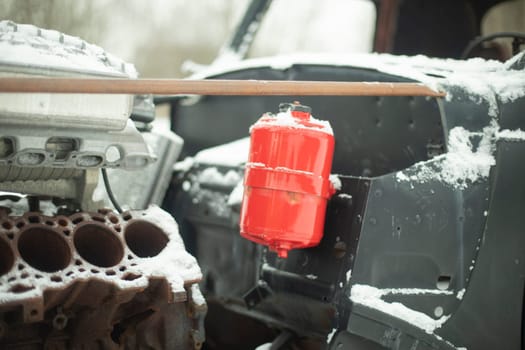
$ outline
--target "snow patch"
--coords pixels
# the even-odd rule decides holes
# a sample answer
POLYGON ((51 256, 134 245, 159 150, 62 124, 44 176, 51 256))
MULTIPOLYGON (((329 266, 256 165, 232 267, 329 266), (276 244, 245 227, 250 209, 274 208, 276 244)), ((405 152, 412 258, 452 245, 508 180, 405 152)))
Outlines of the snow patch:
POLYGON ((265 343, 260 345, 254 350, 270 350, 272 345, 272 343, 265 343))
POLYGON ((346 281, 349 282, 352 275, 352 269, 349 269, 346 273, 346 281))
POLYGON ((174 293, 184 291, 184 285, 185 281, 194 280, 199 280, 202 276, 200 269, 195 258, 187 252, 178 231, 178 225, 170 214, 156 206, 150 206, 144 213, 141 218, 154 224, 160 228, 163 232, 168 233, 169 242, 165 248, 157 256, 149 258, 142 258, 138 265, 129 269, 130 272, 137 272, 143 275, 140 279, 148 277, 164 277, 169 282, 174 293))
POLYGON ((448 152, 435 158, 431 161, 426 161, 415 164, 415 173, 410 175, 410 170, 396 173, 396 178, 399 182, 413 181, 421 183, 434 179, 444 182, 458 189, 462 189, 466 188, 469 182, 475 182, 481 178, 485 178, 489 176, 491 166, 495 165, 495 159, 493 155, 494 149, 494 141, 498 125, 494 120, 490 125, 484 128, 482 132, 470 132, 462 127, 456 127, 450 130, 448 142, 448 152), (478 141, 477 145, 472 141, 478 141))
POLYGON ((194 164, 195 163, 194 158, 190 157, 187 157, 183 160, 175 163, 173 170, 177 172, 185 172, 189 171, 194 164))
POLYGON ((499 140, 514 141, 525 141, 525 132, 520 129, 513 130, 505 129, 500 131, 499 130, 496 134, 496 138, 499 140))
MULTIPOLYGON (((185 293, 184 284, 195 283, 202 278, 202 274, 195 258, 188 253, 179 234, 177 224, 171 215, 156 206, 150 206, 147 210, 138 212, 136 216, 155 225, 165 233, 169 240, 167 245, 158 255, 148 258, 138 258, 134 260, 136 266, 128 266, 123 276, 127 274, 135 275, 138 277, 129 281, 124 278, 99 273, 95 275, 88 269, 76 269, 69 266, 57 273, 48 273, 40 271, 36 274, 44 277, 38 279, 33 273, 23 280, 24 286, 29 286, 29 290, 19 293, 10 292, 11 283, 7 281, 18 272, 14 271, 0 277, 0 303, 13 302, 33 297, 40 298, 46 289, 52 288, 65 288, 73 283, 84 280, 95 279, 106 281, 122 289, 131 288, 146 288, 151 277, 165 278, 168 282, 173 293, 185 293), (60 281, 52 280, 55 276, 60 276, 60 281)), ((191 287, 197 304, 202 303, 203 299, 197 287, 191 287)), ((32 267, 26 268, 33 271, 32 267)))
POLYGON ((43 29, 30 25, 17 24, 11 21, 0 21, 0 64, 36 67, 50 67, 89 73, 102 73, 132 78, 136 78, 138 74, 135 67, 106 52, 100 47, 86 42, 79 38, 60 33, 56 31, 43 29))
POLYGON ((329 344, 331 341, 337 330, 336 328, 333 328, 331 332, 327 335, 326 343, 329 344))
POLYGON ((202 306, 206 304, 205 300, 202 294, 198 285, 196 283, 191 286, 191 291, 192 299, 195 304, 199 306, 202 306))
POLYGON ((497 72, 497 76, 494 74, 489 77, 491 85, 497 94, 502 103, 510 103, 521 97, 525 96, 525 70, 502 70, 497 72))
POLYGON ((442 82, 441 90, 447 91, 446 100, 451 102, 456 96, 455 90, 460 91, 456 98, 464 98, 464 90, 468 91, 468 99, 472 102, 478 105, 486 104, 488 108, 488 114, 492 117, 497 117, 498 111, 498 105, 494 90, 486 80, 481 77, 475 72, 457 72, 447 77, 446 81, 442 82))
POLYGON ((187 180, 182 183, 182 187, 183 191, 187 192, 188 191, 191 189, 191 185, 190 181, 187 180))
POLYGON ((396 176, 396 178, 400 181, 408 181, 411 179, 408 176, 401 172, 398 172, 396 176))
POLYGON ((227 204, 230 206, 240 205, 242 202, 244 191, 244 185, 243 181, 239 181, 239 182, 234 188, 230 194, 228 198, 227 204))
POLYGON ((234 186, 241 180, 241 176, 237 171, 233 170, 228 170, 224 175, 215 167, 210 167, 205 169, 199 174, 198 179, 199 183, 210 183, 223 186, 234 186))
MULTIPOLYGON (((9 208, 9 216, 22 216, 30 210, 28 196, 26 195, 13 192, 0 191, 0 207, 9 208)), ((58 208, 51 200, 40 200, 39 205, 39 210, 42 215, 48 216, 52 216, 56 215, 58 208)))
MULTIPOLYGON (((449 318, 451 316, 444 316, 436 320, 421 312, 413 310, 398 302, 389 303, 381 299, 384 295, 391 294, 389 293, 395 289, 382 290, 371 286, 357 284, 352 287, 350 298, 352 302, 380 311, 400 319, 422 329, 427 333, 432 334, 436 329, 441 327, 449 318)), ((420 290, 426 293, 432 291, 432 294, 440 294, 444 291, 435 290, 420 290)), ((410 289, 409 291, 415 291, 418 289, 410 289)))
POLYGON ((466 292, 466 289, 464 288, 459 291, 458 292, 456 296, 457 299, 462 300, 465 292, 466 292))
POLYGON ((342 183, 339 177, 339 175, 333 174, 332 173, 329 177, 329 179, 331 183, 333 188, 337 191, 341 190, 342 186, 342 183))
POLYGON ((471 67, 467 70, 455 69, 452 74, 448 75, 442 83, 442 88, 447 91, 447 100, 451 100, 454 96, 453 87, 459 87, 461 90, 466 89, 469 93, 469 99, 476 104, 481 104, 486 103, 488 106, 488 114, 492 117, 497 117, 499 109, 498 106, 498 100, 503 103, 510 103, 521 97, 525 96, 525 70, 509 70, 509 64, 513 59, 504 64, 496 64, 492 61, 485 61, 481 59, 467 61, 471 67))
POLYGON ((447 92, 446 99, 463 98, 465 89, 469 92, 469 98, 474 103, 487 105, 490 116, 496 117, 498 112, 498 97, 503 103, 511 102, 525 95, 525 71, 511 69, 512 63, 521 59, 524 55, 519 55, 505 63, 477 58, 466 60, 440 59, 427 57, 422 55, 412 56, 397 56, 385 54, 330 54, 300 53, 245 60, 224 60, 215 64, 193 76, 192 79, 201 79, 227 73, 260 67, 268 67, 278 70, 286 70, 293 66, 302 64, 315 65, 353 67, 370 69, 420 82, 434 90, 447 92), (456 90, 461 92, 456 97, 456 90))
POLYGON ((280 112, 276 114, 268 113, 264 114, 257 122, 250 127, 250 133, 255 127, 267 126, 265 127, 275 126, 286 127, 296 129, 304 129, 320 131, 328 134, 333 135, 333 131, 328 121, 316 119, 314 116, 310 116, 309 120, 305 121, 301 119, 297 118, 293 116, 291 110, 288 110, 284 112, 280 112))
POLYGON ((245 138, 215 147, 203 150, 197 153, 194 159, 196 163, 205 164, 211 164, 236 167, 234 166, 240 166, 248 161, 248 157, 250 145, 250 138, 245 138))

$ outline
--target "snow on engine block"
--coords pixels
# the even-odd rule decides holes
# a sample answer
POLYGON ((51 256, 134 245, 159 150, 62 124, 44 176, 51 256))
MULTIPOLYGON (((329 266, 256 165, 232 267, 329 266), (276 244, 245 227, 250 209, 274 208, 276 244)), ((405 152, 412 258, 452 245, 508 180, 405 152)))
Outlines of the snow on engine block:
MULTIPOLYGON (((172 171, 171 166, 178 156, 183 141, 171 132, 150 132, 149 119, 143 115, 155 115, 151 96, 79 94, 38 94, 0 94, 0 192, 0 213, 0 348, 52 349, 91 348, 111 349, 134 348, 177 349, 200 349, 204 341, 203 322, 207 307, 198 287, 202 274, 196 260, 186 251, 176 223, 171 215, 159 208, 172 171), (119 213, 106 209, 112 203, 119 213), (115 194, 125 209, 124 213, 115 198, 115 194), (110 186, 112 178, 115 184, 113 193, 110 186)), ((80 39, 54 31, 2 20, 0 24, 0 76, 102 77, 133 79, 138 76, 133 66, 80 39)))
POLYGON ((69 216, 45 216, 38 212, 28 212, 22 216, 9 216, 5 207, 0 216, 0 314, 3 320, 0 324, 0 345, 8 347, 29 343, 34 347, 54 345, 61 348, 91 347, 101 343, 107 344, 105 348, 133 347, 172 348, 198 348, 205 338, 198 322, 207 309, 197 284, 202 275, 196 261, 185 249, 179 234, 177 225, 171 216, 157 207, 151 207, 147 210, 131 211, 119 214, 104 209, 96 213, 79 212, 69 216), (34 336, 27 338, 28 332, 34 336))

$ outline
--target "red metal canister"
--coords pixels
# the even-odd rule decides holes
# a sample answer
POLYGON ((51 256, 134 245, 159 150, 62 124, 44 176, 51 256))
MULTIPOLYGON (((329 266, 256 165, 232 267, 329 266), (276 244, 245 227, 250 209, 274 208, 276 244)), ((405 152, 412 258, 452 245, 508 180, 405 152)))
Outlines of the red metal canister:
POLYGON ((329 180, 334 148, 334 139, 332 130, 328 122, 314 119, 310 114, 311 108, 296 104, 281 104, 279 115, 265 114, 252 126, 249 159, 245 169, 244 190, 240 223, 240 230, 243 237, 261 244, 267 245, 281 257, 286 258, 290 249, 311 247, 320 243, 323 233, 327 200, 335 192, 329 180))

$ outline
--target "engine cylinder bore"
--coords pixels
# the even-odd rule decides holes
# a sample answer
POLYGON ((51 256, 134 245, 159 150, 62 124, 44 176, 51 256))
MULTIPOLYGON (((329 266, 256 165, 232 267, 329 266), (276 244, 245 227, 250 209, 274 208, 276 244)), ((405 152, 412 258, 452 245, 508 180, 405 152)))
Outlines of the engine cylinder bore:
POLYGON ((157 226, 147 221, 141 220, 136 220, 127 225, 124 233, 126 242, 131 251, 139 257, 152 257, 158 255, 166 246, 169 240, 166 234, 157 226))
POLYGON ((102 224, 90 222, 78 225, 74 233, 74 244, 77 251, 83 259, 92 264, 101 267, 109 267, 117 265, 122 259, 124 254, 124 250, 121 242, 115 234, 107 227, 102 224))
POLYGON ((27 226, 20 234, 18 241, 18 250, 21 256, 28 264, 36 269, 46 272, 55 272, 63 269, 67 267, 71 260, 71 251, 67 243, 64 239, 61 234, 50 228, 39 224, 34 226, 27 226))
POLYGON ((1 276, 9 272, 12 267, 14 263, 14 255, 8 243, 4 240, 0 238, 0 276, 1 276))

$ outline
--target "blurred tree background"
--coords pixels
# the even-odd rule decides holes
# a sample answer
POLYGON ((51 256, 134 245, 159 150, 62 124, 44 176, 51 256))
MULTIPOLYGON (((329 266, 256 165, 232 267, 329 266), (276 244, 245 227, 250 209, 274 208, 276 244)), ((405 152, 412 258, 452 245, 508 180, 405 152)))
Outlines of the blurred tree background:
POLYGON ((135 65, 142 77, 162 78, 185 76, 180 67, 184 61, 189 60, 203 64, 211 63, 230 34, 248 4, 248 0, 227 0, 223 1, 203 0, 145 0, 2 0, 0 4, 0 20, 8 19, 18 23, 26 23, 49 29, 54 29, 70 35, 77 36, 91 43, 99 45, 109 52, 135 65))
MULTIPOLYGON (((188 75, 180 69, 187 60, 202 64, 211 63, 234 29, 250 0, 24 0, 1 0, 0 5, 0 20, 9 19, 19 23, 28 23, 80 37, 135 65, 142 77, 158 78, 181 77, 188 75)), ((374 33, 375 9, 371 12, 364 0, 273 0, 273 4, 262 24, 251 51, 253 56, 293 52, 313 51, 322 52, 370 52, 374 33), (339 18, 341 14, 348 16, 339 18)), ((513 0, 494 6, 483 19, 482 34, 500 31, 525 31, 525 0, 513 0)))

